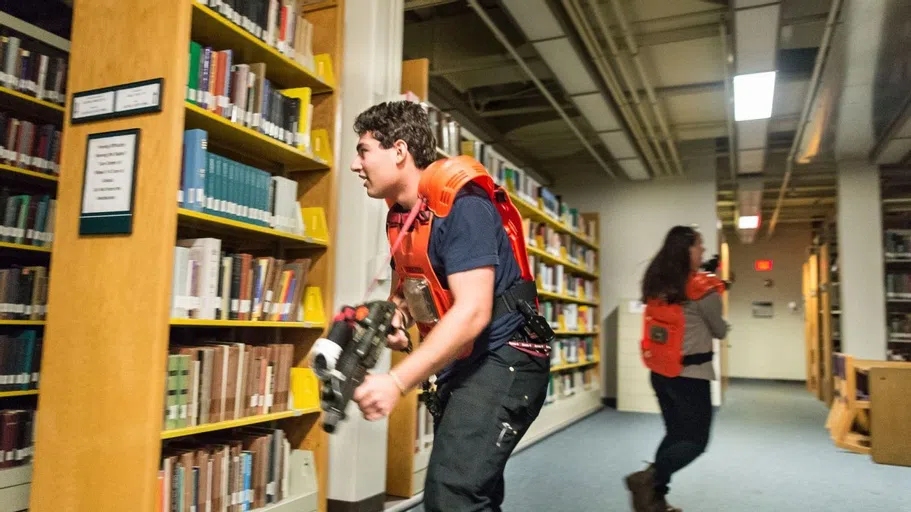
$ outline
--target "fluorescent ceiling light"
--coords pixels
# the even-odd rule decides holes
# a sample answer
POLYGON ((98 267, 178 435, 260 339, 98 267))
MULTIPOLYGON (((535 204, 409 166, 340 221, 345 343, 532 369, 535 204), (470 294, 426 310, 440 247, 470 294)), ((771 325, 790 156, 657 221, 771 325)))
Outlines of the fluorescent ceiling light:
POLYGON ((520 27, 529 41, 548 39, 564 36, 562 28, 550 9, 547 5, 545 0, 503 0, 504 5, 520 27))
POLYGON ((775 71, 766 72, 735 76, 733 80, 735 104, 735 121, 743 121, 770 118, 772 111, 776 73, 775 71))
POLYGON ((570 97, 576 105, 580 112, 590 123, 596 132, 601 132, 619 130, 622 128, 613 110, 604 99, 600 93, 584 94, 570 97))
POLYGON ((650 179, 649 173, 642 161, 637 158, 635 159, 620 160, 618 163, 630 179, 635 180, 646 180, 650 179))
POLYGON ((532 43, 555 76, 560 77, 560 81, 567 93, 571 95, 596 92, 598 88, 587 68, 566 37, 553 39, 532 43))
POLYGON ((738 217, 738 229, 755 229, 759 228, 760 220, 759 216, 752 215, 754 216, 744 216, 738 217))
POLYGON ((615 131, 611 132, 599 133, 598 135, 613 157, 618 160, 631 158, 635 158, 638 156, 629 139, 623 131, 615 131))

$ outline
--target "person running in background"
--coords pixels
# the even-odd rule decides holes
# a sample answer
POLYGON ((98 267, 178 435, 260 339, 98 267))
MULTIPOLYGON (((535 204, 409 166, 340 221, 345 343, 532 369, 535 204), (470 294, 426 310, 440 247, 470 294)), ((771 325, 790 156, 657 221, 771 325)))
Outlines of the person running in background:
POLYGON ((724 339, 729 328, 722 314, 721 294, 725 289, 725 284, 715 276, 699 271, 704 251, 702 236, 692 227, 675 226, 667 233, 663 245, 647 269, 642 284, 642 300, 646 304, 642 351, 643 361, 651 371, 650 379, 662 412, 666 433, 656 451, 654 463, 644 470, 627 475, 625 482, 632 495, 633 508, 637 512, 676 512, 681 510, 668 504, 666 500, 672 475, 687 466, 705 451, 709 441, 713 413, 709 383, 716 378, 713 367, 713 339, 724 339))

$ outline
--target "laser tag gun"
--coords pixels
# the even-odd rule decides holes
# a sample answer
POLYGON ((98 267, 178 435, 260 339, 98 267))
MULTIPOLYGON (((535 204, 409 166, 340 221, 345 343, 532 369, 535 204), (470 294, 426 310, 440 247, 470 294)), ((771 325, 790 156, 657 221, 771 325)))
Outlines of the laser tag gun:
POLYGON ((730 289, 732 282, 728 280, 721 280, 716 274, 717 270, 720 265, 720 259, 718 254, 714 254, 712 258, 705 262, 700 266, 700 270, 709 275, 711 278, 716 279, 722 282, 725 290, 730 289))
POLYGON ((371 301, 356 307, 344 306, 341 311, 334 319, 326 338, 318 338, 310 354, 310 366, 322 383, 320 399, 323 416, 323 430, 333 434, 339 421, 346 419, 345 410, 356 388, 364 381, 367 371, 374 367, 386 343, 387 335, 395 331, 392 321, 396 309, 394 303, 387 301, 371 301))

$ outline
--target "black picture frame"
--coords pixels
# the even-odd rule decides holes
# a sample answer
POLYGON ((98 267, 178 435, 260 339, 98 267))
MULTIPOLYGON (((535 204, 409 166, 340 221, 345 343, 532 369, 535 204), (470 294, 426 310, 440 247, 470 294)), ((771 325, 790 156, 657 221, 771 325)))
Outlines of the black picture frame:
POLYGON ((156 78, 141 81, 78 92, 73 94, 71 102, 70 115, 70 124, 75 125, 99 121, 139 115, 150 113, 158 113, 162 111, 163 98, 164 92, 164 78, 156 78), (122 111, 117 111, 115 104, 113 112, 102 114, 78 118, 74 117, 76 99, 84 97, 99 94, 124 90, 154 84, 159 85, 159 94, 157 104, 147 107, 122 111))
POLYGON ((132 129, 120 130, 88 134, 87 138, 83 168, 83 183, 80 201, 79 230, 79 235, 113 235, 132 234, 132 229, 135 204, 136 182, 138 161, 140 149, 141 130, 137 128, 132 129), (85 213, 85 197, 88 184, 88 161, 91 141, 95 140, 115 137, 124 135, 133 135, 135 148, 132 163, 132 175, 129 196, 129 205, 128 210, 102 213, 85 213))

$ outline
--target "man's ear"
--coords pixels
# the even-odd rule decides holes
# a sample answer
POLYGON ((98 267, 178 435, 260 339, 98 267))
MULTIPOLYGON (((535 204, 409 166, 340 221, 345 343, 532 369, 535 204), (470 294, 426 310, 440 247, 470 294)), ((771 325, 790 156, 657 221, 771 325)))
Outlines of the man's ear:
POLYGON ((408 151, 409 151, 408 144, 403 140, 399 139, 394 142, 393 146, 395 150, 396 165, 400 165, 404 164, 407 159, 408 151))

